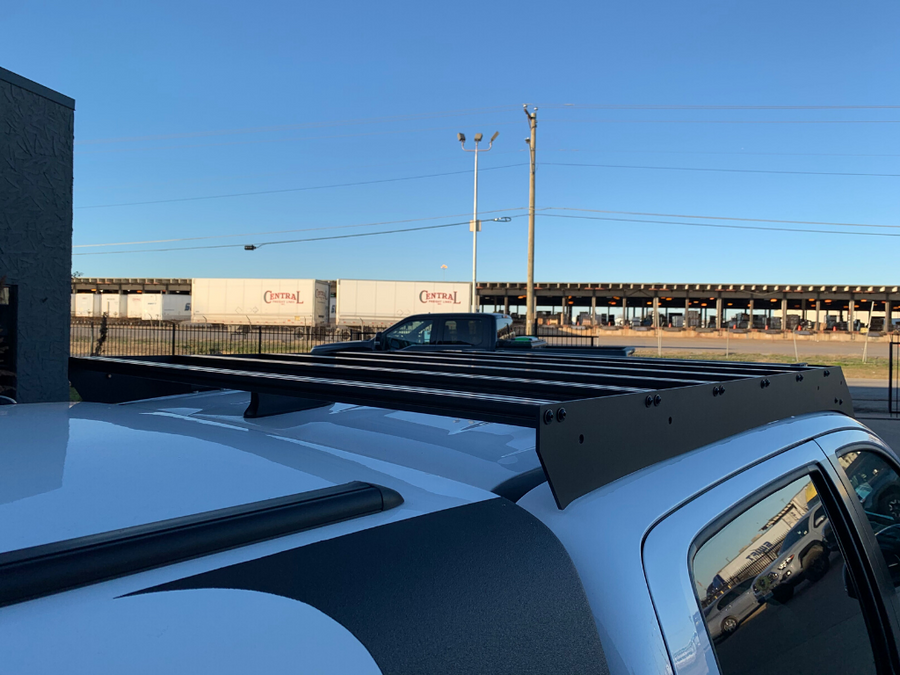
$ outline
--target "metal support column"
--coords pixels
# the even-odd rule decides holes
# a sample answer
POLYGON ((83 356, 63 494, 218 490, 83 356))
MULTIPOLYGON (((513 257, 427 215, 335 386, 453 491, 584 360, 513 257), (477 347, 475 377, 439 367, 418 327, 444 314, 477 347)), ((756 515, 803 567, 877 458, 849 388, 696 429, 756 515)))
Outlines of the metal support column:
POLYGON ((530 160, 529 197, 529 216, 527 262, 527 292, 526 335, 536 335, 536 325, 535 318, 537 305, 534 286, 534 250, 535 228, 535 181, 536 163, 535 158, 536 146, 537 108, 535 107, 532 113, 527 112, 527 105, 525 112, 529 120, 530 134, 528 139, 530 160))
POLYGON ((509 315, 510 311, 510 305, 509 296, 505 296, 504 299, 504 314, 509 315))
POLYGON ((823 329, 822 330, 821 317, 821 299, 817 297, 816 302, 815 310, 816 314, 816 330, 821 333, 823 329))
POLYGON ((623 327, 625 327, 628 323, 627 310, 628 306, 627 301, 627 297, 622 296, 622 315, 623 327))
POLYGON ((688 316, 690 309, 690 300, 688 295, 686 295, 685 300, 685 306, 683 322, 683 329, 687 331, 688 325, 688 316))
POLYGON ((597 321, 596 314, 596 296, 591 296, 591 318, 592 326, 596 325, 597 321))
POLYGON ((855 307, 855 299, 853 294, 851 293, 849 302, 848 307, 848 332, 852 335, 854 331, 855 307))
POLYGON ((653 299, 652 309, 653 313, 652 317, 653 321, 652 325, 654 329, 659 329, 659 300, 658 296, 654 296, 653 299))
POLYGON ((787 297, 783 296, 781 303, 781 313, 782 327, 782 331, 787 331, 787 297))
POLYGON ((748 321, 748 330, 752 330, 753 326, 754 305, 754 301, 752 298, 749 300, 748 321))
POLYGON ((891 299, 889 295, 885 301, 885 311, 884 330, 889 333, 893 331, 891 299))

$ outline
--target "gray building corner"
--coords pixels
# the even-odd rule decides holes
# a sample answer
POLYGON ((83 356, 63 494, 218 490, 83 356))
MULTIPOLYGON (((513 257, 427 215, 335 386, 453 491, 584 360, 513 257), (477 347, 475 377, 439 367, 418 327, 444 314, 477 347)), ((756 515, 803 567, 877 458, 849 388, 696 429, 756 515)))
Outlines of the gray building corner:
POLYGON ((74 100, 0 67, 0 283, 0 394, 24 403, 69 400, 68 369, 72 226, 74 100))

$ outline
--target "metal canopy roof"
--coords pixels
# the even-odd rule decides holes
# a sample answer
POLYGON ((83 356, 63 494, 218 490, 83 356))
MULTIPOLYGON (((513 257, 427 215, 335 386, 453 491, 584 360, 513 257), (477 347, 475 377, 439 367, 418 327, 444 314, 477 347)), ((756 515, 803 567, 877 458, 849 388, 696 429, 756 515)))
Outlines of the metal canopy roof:
POLYGON ((345 352, 334 355, 184 356, 137 358, 71 357, 69 377, 85 401, 119 402, 199 387, 238 389, 253 393, 247 415, 253 417, 299 410, 332 401, 536 428, 536 448, 559 508, 599 487, 642 468, 764 424, 805 413, 835 411, 852 415, 852 402, 841 369, 796 364, 726 363, 702 361, 608 357, 582 350, 576 354, 548 349, 523 352, 508 351, 488 352, 467 351, 345 352), (147 380, 156 381, 152 392, 146 388, 147 380))

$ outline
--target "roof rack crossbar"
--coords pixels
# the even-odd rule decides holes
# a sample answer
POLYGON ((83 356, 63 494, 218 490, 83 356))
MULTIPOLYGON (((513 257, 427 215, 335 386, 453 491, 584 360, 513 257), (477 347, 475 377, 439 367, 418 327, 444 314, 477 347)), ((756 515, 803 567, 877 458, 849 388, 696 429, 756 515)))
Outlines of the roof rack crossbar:
MULTIPOLYGON (((647 367, 656 370, 676 369, 682 371, 714 372, 723 373, 745 373, 749 376, 766 373, 779 372, 795 372, 808 366, 804 364, 755 363, 741 362, 725 362, 688 359, 674 359, 627 357, 593 357, 576 360, 571 356, 544 353, 540 350, 532 352, 518 352, 502 350, 491 352, 476 352, 472 350, 443 350, 439 352, 411 350, 385 353, 388 357, 405 358, 422 355, 433 358, 493 360, 515 361, 522 363, 545 363, 576 364, 580 367, 613 367, 617 366, 633 369, 647 367)), ((352 356, 360 353, 354 352, 340 352, 341 356, 352 356)))
MULTIPOLYGON (((175 357, 174 363, 205 365, 222 368, 227 361, 239 361, 247 367, 268 372, 281 372, 372 381, 396 382, 399 378, 410 384, 441 384, 453 389, 517 393, 526 388, 533 394, 572 398, 583 386, 597 388, 597 395, 608 393, 632 393, 645 390, 698 384, 719 379, 679 377, 653 377, 652 375, 569 371, 556 368, 533 369, 526 367, 513 370, 500 364, 462 363, 442 363, 425 360, 411 359, 400 362, 390 362, 375 356, 358 359, 343 359, 341 355, 330 357, 274 355, 265 355, 261 357, 219 357, 213 356, 175 357)), ((585 388, 579 396, 592 396, 585 388)))
MULTIPOLYGON (((609 377, 618 374, 629 377, 682 378, 686 383, 702 381, 729 381, 739 377, 754 377, 782 372, 797 372, 797 368, 784 369, 777 364, 764 368, 742 367, 742 364, 718 364, 691 360, 671 361, 650 359, 645 361, 620 358, 601 363, 594 359, 586 360, 543 358, 539 357, 522 359, 495 354, 488 358, 462 352, 444 352, 412 351, 383 353, 341 352, 333 356, 323 356, 317 358, 333 358, 357 361, 374 359, 404 364, 410 361, 437 362, 445 365, 454 364, 461 366, 499 367, 518 371, 539 370, 550 370, 582 374, 594 373, 609 377)), ((283 355, 262 355, 256 358, 281 358, 283 355)))
POLYGON ((143 378, 181 384, 191 384, 206 388, 232 389, 279 396, 289 396, 480 420, 535 428, 538 423, 538 408, 541 404, 555 402, 556 398, 536 398, 488 393, 451 390, 431 387, 346 380, 337 378, 318 378, 274 372, 260 372, 241 368, 227 369, 108 357, 70 357, 70 380, 83 399, 107 402, 121 402, 135 399, 128 395, 135 379, 143 378))

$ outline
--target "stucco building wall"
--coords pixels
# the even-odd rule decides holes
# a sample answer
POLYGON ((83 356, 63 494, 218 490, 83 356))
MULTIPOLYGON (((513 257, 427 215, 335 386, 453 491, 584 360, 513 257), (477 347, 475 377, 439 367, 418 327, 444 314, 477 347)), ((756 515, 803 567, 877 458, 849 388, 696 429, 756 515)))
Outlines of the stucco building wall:
POLYGON ((71 276, 74 100, 0 68, 0 278, 6 276, 6 284, 16 286, 17 306, 16 365, 18 402, 30 402, 68 400, 67 362, 69 347, 70 280, 71 276))

